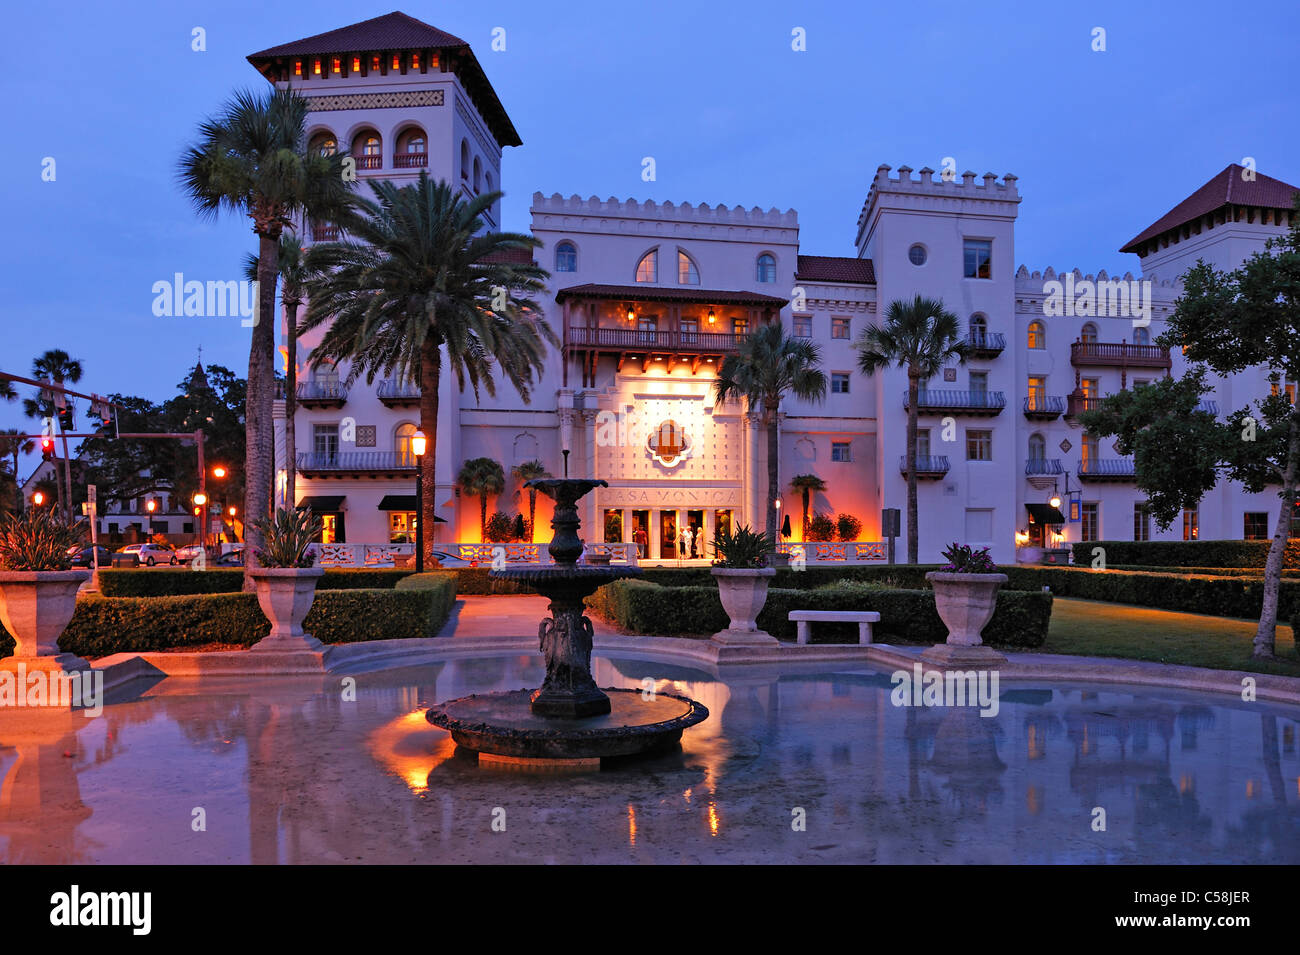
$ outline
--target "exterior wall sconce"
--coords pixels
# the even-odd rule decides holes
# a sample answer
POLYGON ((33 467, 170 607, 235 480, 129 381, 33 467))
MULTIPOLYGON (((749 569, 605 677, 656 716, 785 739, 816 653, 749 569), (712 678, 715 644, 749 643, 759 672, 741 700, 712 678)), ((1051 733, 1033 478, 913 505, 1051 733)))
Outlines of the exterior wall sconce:
POLYGON ((707 315, 707 321, 710 326, 716 323, 716 318, 714 310, 710 309, 707 315))
POLYGON ((634 307, 629 306, 626 312, 626 319, 628 323, 634 322, 636 317, 634 307))

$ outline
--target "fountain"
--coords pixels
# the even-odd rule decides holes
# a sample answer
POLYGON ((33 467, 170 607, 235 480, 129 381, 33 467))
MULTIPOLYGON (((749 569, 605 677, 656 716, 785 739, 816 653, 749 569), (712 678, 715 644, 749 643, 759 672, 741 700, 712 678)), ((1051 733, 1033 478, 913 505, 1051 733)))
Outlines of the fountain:
POLYGON ((490 576, 527 583, 548 599, 551 616, 541 620, 538 637, 547 669, 541 688, 470 696, 432 706, 426 715, 430 723, 448 730, 459 747, 476 753, 534 759, 591 759, 661 751, 679 742, 683 730, 708 718, 708 710, 698 702, 674 695, 630 689, 600 689, 591 675, 592 624, 585 614, 584 599, 606 583, 640 574, 639 567, 577 562, 585 547, 577 532, 580 525, 576 503, 593 488, 608 486, 604 480, 562 478, 533 479, 525 484, 554 499, 553 538, 547 549, 554 564, 492 570, 490 576))

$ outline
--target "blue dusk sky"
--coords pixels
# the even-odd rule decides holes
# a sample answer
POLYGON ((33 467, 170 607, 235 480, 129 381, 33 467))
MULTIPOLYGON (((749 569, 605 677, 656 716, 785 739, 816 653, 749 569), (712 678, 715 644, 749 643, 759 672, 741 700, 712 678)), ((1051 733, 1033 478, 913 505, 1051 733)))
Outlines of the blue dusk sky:
MULTIPOLYGON (((1300 3, 1264 0, 1236 8, 1206 1, 954 4, 773 2, 537 3, 363 3, 169 2, 19 4, 6 11, 7 32, 16 42, 1 81, 11 145, 0 160, 10 226, 5 230, 0 370, 28 374, 33 355, 61 346, 85 363, 84 389, 167 399, 202 346, 203 360, 246 372, 248 332, 236 318, 159 318, 152 315, 152 284, 181 272, 190 280, 237 279, 255 242, 246 219, 226 215, 216 223, 197 219, 174 181, 177 159, 196 127, 236 89, 265 86, 244 57, 251 52, 399 9, 469 41, 525 142, 503 156, 504 227, 526 231, 532 192, 797 209, 803 253, 852 255, 856 217, 878 164, 940 167, 951 156, 958 171, 1016 173, 1022 195, 1017 234, 1016 264, 1137 272, 1137 259, 1117 248, 1224 167, 1252 156, 1261 172, 1300 184, 1300 123, 1296 122, 1294 49, 1300 34, 1300 3), (640 178, 645 155, 657 160, 657 181, 640 178), (206 30, 206 52, 191 50, 192 28, 206 30), (41 181, 45 156, 56 159, 56 181, 41 181), (1094 27, 1105 28, 1106 52, 1092 51, 1094 27), (490 49, 495 27, 505 28, 505 52, 490 49), (806 31, 806 52, 790 48, 796 27, 806 31)), ((0 427, 21 425, 20 404, 0 407, 0 427)))

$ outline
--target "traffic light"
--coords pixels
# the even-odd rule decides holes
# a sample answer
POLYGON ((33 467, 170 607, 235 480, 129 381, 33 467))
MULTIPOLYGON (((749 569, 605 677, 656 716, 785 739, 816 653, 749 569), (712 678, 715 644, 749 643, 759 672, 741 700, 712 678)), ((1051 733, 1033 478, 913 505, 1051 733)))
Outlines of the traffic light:
POLYGON ((75 419, 73 403, 69 402, 58 409, 58 415, 60 426, 63 431, 73 431, 75 428, 75 419))
POLYGON ((53 438, 49 436, 45 436, 40 439, 41 452, 43 460, 48 461, 54 460, 54 451, 55 447, 53 438))

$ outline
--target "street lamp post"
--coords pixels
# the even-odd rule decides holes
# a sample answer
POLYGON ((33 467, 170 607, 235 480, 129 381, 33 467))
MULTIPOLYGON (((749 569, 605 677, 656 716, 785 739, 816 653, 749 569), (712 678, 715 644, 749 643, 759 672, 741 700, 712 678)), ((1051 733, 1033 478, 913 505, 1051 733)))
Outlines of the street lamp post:
POLYGON ((411 448, 416 460, 416 573, 422 573, 424 569, 424 541, 422 459, 427 449, 427 438, 421 430, 417 430, 411 440, 411 448))
POLYGON ((193 495, 193 503, 195 508, 196 522, 196 543, 206 548, 206 538, 205 527, 207 511, 206 512, 207 496, 204 492, 199 492, 193 495))
POLYGON ((144 521, 144 531, 143 538, 144 542, 149 541, 152 535, 152 520, 153 514, 157 506, 156 500, 152 499, 148 499, 145 504, 147 515, 144 521))

